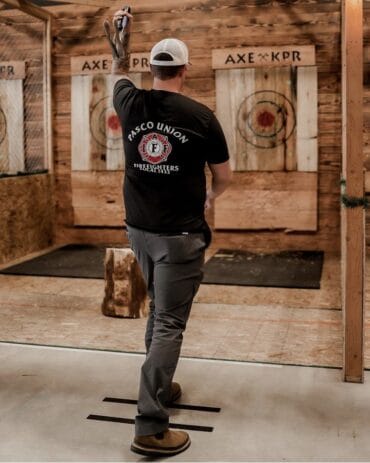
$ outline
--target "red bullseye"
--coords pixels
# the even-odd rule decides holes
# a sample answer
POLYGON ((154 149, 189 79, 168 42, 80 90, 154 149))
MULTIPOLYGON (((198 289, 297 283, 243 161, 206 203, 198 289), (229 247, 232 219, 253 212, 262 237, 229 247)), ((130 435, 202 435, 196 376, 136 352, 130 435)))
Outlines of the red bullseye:
POLYGON ((108 126, 111 130, 115 131, 119 129, 120 129, 120 121, 117 115, 113 115, 109 116, 107 123, 108 126))
POLYGON ((275 120, 275 116, 270 112, 265 110, 265 111, 259 113, 257 117, 258 124, 262 127, 268 127, 272 126, 275 120))
POLYGON ((274 148, 283 144, 292 136, 296 127, 296 119, 295 108, 290 100, 283 95, 277 92, 269 90, 261 90, 248 95, 241 103, 238 109, 237 118, 237 128, 240 135, 247 143, 257 148, 270 149, 274 148))

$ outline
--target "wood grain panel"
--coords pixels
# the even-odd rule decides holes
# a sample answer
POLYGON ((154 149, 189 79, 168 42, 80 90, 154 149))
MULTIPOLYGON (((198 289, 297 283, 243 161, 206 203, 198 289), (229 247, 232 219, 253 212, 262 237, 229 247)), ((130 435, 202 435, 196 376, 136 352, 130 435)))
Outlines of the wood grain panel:
MULTIPOLYGON (((342 76, 343 124, 342 163, 342 174, 346 182, 346 192, 349 196, 362 197, 364 193, 363 152, 363 115, 359 108, 363 103, 363 6, 363 0, 352 1, 342 0, 342 7, 342 76)), ((365 232, 365 220, 363 207, 356 208, 342 208, 341 212, 342 298, 344 329, 344 364, 343 375, 345 381, 354 382, 364 382, 364 300, 365 232)))
POLYGON ((365 191, 366 193, 370 193, 370 171, 366 171, 365 174, 365 191))
POLYGON ((224 131, 228 145, 230 156, 230 161, 232 169, 236 171, 243 170, 246 168, 244 159, 247 159, 247 149, 245 141, 241 136, 238 130, 238 113, 237 108, 247 95, 254 93, 255 75, 255 69, 250 69, 216 70, 216 105, 217 109, 216 113, 219 120, 224 131))
POLYGON ((245 230, 260 229, 286 229, 300 231, 317 231, 317 173, 282 172, 270 173, 253 172, 248 174, 235 174, 232 186, 220 197, 216 200, 215 213, 215 229, 245 230))
POLYGON ((0 218, 1 228, 0 251, 0 265, 33 252, 46 248, 52 244, 54 231, 53 178, 49 175, 38 175, 4 178, 0 182, 0 218))
POLYGON ((24 114, 23 91, 23 80, 19 79, 13 80, 0 80, 0 117, 1 121, 0 126, 0 171, 8 173, 15 173, 19 171, 24 171, 25 165, 24 140, 24 114))
POLYGON ((124 226, 124 216, 122 208, 110 206, 106 206, 101 210, 94 208, 84 207, 80 208, 78 207, 74 207, 74 226, 90 226, 109 227, 124 226))
POLYGON ((311 66, 309 67, 297 67, 297 144, 296 148, 297 152, 297 170, 304 172, 316 172, 318 169, 318 101, 317 66, 311 66))
POLYGON ((74 221, 74 225, 79 226, 123 226, 125 216, 122 196, 123 172, 72 172, 72 198, 74 221))

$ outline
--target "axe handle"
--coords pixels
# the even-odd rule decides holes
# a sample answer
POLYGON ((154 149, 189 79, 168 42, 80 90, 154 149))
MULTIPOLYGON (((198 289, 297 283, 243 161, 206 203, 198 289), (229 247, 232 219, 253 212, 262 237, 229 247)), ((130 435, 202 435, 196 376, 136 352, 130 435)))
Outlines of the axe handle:
MULTIPOLYGON (((118 20, 118 29, 121 31, 125 29, 127 25, 128 21, 128 18, 125 16, 118 20)), ((130 13, 131 11, 131 7, 129 6, 124 6, 122 9, 127 12, 130 13)))

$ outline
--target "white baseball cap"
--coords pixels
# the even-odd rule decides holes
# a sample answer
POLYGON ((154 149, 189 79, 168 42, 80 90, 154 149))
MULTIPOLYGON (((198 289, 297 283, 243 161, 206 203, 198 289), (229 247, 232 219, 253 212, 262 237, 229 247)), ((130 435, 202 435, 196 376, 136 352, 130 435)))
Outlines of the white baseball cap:
POLYGON ((178 66, 185 65, 189 64, 189 56, 188 49, 185 43, 177 39, 173 38, 168 38, 162 40, 154 45, 151 51, 150 56, 150 64, 160 66, 178 66), (172 58, 165 61, 157 59, 156 58, 160 53, 166 53, 172 58))

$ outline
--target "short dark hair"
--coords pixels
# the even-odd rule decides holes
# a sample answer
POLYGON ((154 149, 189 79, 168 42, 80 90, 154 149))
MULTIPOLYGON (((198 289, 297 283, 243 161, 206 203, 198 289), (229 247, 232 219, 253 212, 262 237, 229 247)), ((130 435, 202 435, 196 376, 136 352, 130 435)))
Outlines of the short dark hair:
MULTIPOLYGON (((185 65, 175 66, 165 66, 155 65, 151 64, 151 71, 153 76, 161 80, 168 80, 173 78, 177 76, 185 67, 185 65)), ((158 53, 154 58, 155 60, 162 61, 169 61, 173 60, 172 56, 167 53, 158 53)))

